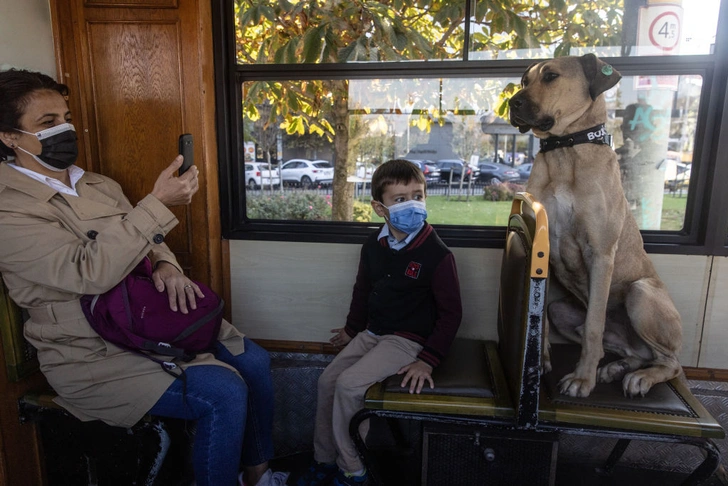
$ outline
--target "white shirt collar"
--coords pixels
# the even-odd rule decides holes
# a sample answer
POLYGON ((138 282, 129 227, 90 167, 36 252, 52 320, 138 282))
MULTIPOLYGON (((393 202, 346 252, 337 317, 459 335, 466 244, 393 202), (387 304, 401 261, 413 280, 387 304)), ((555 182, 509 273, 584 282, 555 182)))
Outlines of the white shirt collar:
POLYGON ((384 224, 378 236, 378 240, 384 237, 387 237, 387 241, 390 249, 395 250, 399 250, 407 246, 417 235, 421 231, 424 226, 424 221, 419 229, 410 234, 402 240, 398 241, 394 235, 390 232, 388 224, 384 224))
POLYGON ((76 184, 86 171, 77 166, 73 165, 68 168, 71 187, 69 187, 59 180, 39 173, 12 163, 8 162, 7 165, 32 178, 50 187, 58 192, 74 196, 78 196, 77 192, 75 188, 76 184))

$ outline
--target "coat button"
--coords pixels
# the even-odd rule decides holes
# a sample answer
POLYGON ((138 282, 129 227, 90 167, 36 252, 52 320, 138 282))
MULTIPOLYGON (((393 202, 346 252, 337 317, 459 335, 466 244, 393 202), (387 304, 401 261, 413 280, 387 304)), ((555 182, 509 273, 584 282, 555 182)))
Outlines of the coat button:
POLYGON ((94 230, 89 230, 86 235, 87 235, 88 238, 92 240, 95 240, 98 234, 98 232, 94 230))
POLYGON ((157 234, 153 236, 153 241, 155 244, 159 244, 163 243, 164 239, 164 236, 161 234, 157 234))

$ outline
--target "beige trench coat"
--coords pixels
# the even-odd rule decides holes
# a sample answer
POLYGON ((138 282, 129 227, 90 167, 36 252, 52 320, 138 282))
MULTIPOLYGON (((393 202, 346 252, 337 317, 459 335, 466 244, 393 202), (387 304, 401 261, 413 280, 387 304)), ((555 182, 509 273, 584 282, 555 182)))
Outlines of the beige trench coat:
MULTIPOLYGON (((115 285, 147 254, 153 262, 166 261, 180 268, 173 254, 163 242, 164 237, 177 223, 175 216, 153 196, 147 196, 133 208, 116 182, 98 174, 86 172, 75 186, 79 197, 62 194, 0 162, 0 270, 11 297, 18 305, 29 310, 30 318, 25 324, 24 336, 37 350, 42 372, 59 396, 57 402, 81 420, 100 419, 109 424, 130 427, 143 417, 173 381, 173 377, 162 370, 159 364, 106 342, 93 331, 82 312, 78 300, 82 295, 103 293, 115 285)), ((223 322, 219 338, 234 356, 244 351, 242 335, 229 323, 223 322)), ((190 364, 214 364, 231 368, 215 359, 211 354, 201 354, 190 364)))

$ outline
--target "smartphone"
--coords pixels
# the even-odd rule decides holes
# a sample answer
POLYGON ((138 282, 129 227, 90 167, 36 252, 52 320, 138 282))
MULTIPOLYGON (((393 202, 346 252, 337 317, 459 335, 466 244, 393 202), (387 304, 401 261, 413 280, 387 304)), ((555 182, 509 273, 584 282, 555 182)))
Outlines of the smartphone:
POLYGON ((183 163, 179 170, 179 174, 180 176, 186 172, 194 163, 193 150, 194 147, 193 142, 193 136, 190 134, 183 134, 179 136, 179 154, 183 155, 184 159, 183 163))

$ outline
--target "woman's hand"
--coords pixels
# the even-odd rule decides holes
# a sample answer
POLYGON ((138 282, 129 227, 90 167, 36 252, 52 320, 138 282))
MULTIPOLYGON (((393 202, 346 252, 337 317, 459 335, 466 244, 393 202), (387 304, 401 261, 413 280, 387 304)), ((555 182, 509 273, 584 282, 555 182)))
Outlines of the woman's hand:
POLYGON ((330 343, 338 347, 342 347, 347 345, 352 339, 346 332, 344 328, 339 328, 335 329, 332 329, 331 332, 336 334, 330 339, 330 343))
POLYGON ((199 190, 198 169, 194 165, 181 176, 176 176, 177 171, 183 163, 183 157, 179 154, 167 168, 162 171, 155 183, 151 194, 167 207, 190 204, 193 195, 199 190))
POLYGON ((205 297, 198 286, 177 269, 174 265, 166 262, 160 262, 157 266, 152 275, 152 279, 158 291, 161 292, 167 289, 170 309, 177 312, 179 306, 180 311, 184 314, 188 314, 188 301, 190 310, 196 309, 196 298, 203 298, 205 297))
POLYGON ((434 388, 434 383, 432 379, 431 374, 433 367, 421 360, 418 360, 401 368, 396 374, 406 374, 401 384, 401 387, 406 387, 409 381, 410 385, 409 393, 415 393, 419 394, 424 386, 425 382, 429 382, 430 388, 434 388))

